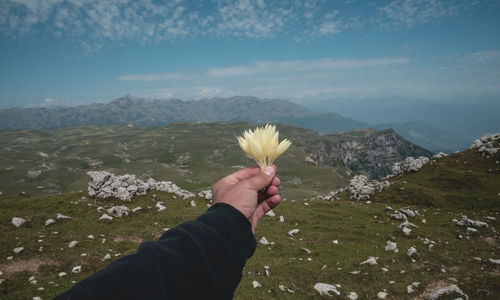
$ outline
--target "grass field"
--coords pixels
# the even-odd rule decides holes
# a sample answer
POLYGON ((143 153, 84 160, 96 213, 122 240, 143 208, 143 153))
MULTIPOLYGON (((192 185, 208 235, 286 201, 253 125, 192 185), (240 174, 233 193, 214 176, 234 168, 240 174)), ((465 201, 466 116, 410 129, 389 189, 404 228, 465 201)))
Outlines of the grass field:
MULTIPOLYGON (((332 202, 312 201, 284 201, 274 210, 276 217, 265 216, 257 229, 256 240, 264 236, 275 245, 259 245, 252 258, 246 264, 242 281, 236 292, 235 299, 312 299, 321 297, 312 287, 318 282, 340 285, 341 299, 353 291, 359 295, 359 299, 375 299, 378 292, 386 291, 389 299, 424 299, 428 292, 450 284, 456 284, 472 299, 500 299, 500 267, 488 259, 499 259, 500 201, 500 157, 482 158, 473 149, 446 157, 424 167, 421 171, 390 179, 392 183, 389 189, 372 196, 371 203, 350 201, 346 195, 332 202), (408 237, 397 227, 402 221, 392 219, 388 214, 387 206, 397 209, 404 207, 418 210, 421 216, 408 219, 417 226, 408 237), (460 219, 463 214, 472 219, 488 222, 488 226, 472 234, 453 223, 452 218, 460 219), (385 252, 386 240, 396 241, 399 253, 385 252), (377 265, 359 265, 370 256, 379 257, 377 265), (413 282, 421 282, 414 292, 408 295, 407 286, 413 282), (413 245, 419 253, 411 259, 405 252, 413 245), (288 231, 296 228, 300 230, 294 237, 287 235, 288 231), (253 289, 252 280, 258 281, 263 287, 253 289), (264 266, 269 266, 270 276, 266 276, 264 266), (287 287, 284 292, 279 289, 280 284, 287 287), (280 215, 285 217, 285 222, 279 222, 280 215), (353 276, 352 271, 361 271, 353 276)), ((141 210, 108 223, 99 222, 98 206, 109 206, 121 204, 119 200, 95 200, 82 193, 42 196, 0 196, 0 270, 4 281, 0 285, 0 299, 30 299, 35 296, 49 299, 118 258, 135 251, 141 241, 157 239, 165 229, 194 218, 206 210, 207 200, 195 198, 197 206, 193 208, 189 202, 161 192, 150 192, 144 196, 135 197, 132 202, 126 204, 130 209, 141 205, 141 210), (9 223, 14 216, 31 220, 29 227, 16 228, 9 223), (70 220, 57 220, 55 224, 46 227, 42 224, 49 218, 55 218, 57 213, 71 216, 70 220), (154 205, 160 200, 168 208, 158 213, 154 205), (82 265, 81 273, 71 274, 72 267, 82 265), (67 244, 76 239, 79 243, 71 249, 67 244), (18 255, 13 252, 15 247, 25 247, 18 255), (103 257, 109 253, 112 259, 103 262, 103 257), (28 281, 31 276, 35 276, 36 285, 28 281), (68 276, 58 277, 59 272, 66 272, 68 276)))

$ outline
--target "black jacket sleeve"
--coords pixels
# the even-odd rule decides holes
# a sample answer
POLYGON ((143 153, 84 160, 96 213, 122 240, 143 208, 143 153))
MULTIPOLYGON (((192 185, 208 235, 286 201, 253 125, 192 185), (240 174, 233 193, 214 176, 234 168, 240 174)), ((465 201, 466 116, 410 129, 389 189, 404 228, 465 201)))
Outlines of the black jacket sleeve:
POLYGON ((247 218, 232 206, 224 203, 218 203, 209 208, 206 212, 195 220, 181 224, 169 230, 157 241, 143 242, 136 253, 123 257, 105 268, 78 283, 69 290, 54 299, 60 300, 65 299, 231 299, 236 288, 242 278, 242 270, 247 260, 254 252, 256 245, 256 241, 251 229, 251 225, 247 218))

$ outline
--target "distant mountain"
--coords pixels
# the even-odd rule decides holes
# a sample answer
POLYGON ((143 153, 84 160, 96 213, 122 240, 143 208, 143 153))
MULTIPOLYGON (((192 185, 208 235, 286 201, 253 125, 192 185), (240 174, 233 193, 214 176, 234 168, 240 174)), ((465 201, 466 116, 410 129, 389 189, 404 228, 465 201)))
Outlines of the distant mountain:
POLYGON ((385 98, 350 99, 335 99, 304 103, 304 105, 313 111, 338 113, 345 117, 353 118, 360 121, 375 125, 376 128, 383 128, 392 127, 401 135, 423 147, 435 150, 439 149, 462 150, 473 141, 487 132, 500 132, 500 96, 489 96, 465 99, 437 100, 393 97, 385 98), (410 122, 418 120, 425 123, 413 123, 416 127, 410 128, 410 122), (450 146, 443 145, 446 141, 450 146), (442 138, 442 142, 438 142, 442 138))
POLYGON ((473 142, 461 135, 456 134, 436 127, 428 124, 422 121, 415 121, 411 122, 382 124, 373 126, 372 127, 378 130, 388 129, 393 128, 396 132, 407 140, 411 142, 435 153, 441 152, 450 153, 455 151, 458 149, 465 149, 473 142))
POLYGON ((244 121, 256 123, 263 123, 268 122, 289 124, 326 133, 331 133, 367 127, 367 124, 332 113, 313 112, 304 107, 285 100, 274 100, 237 96, 239 97, 203 99, 196 101, 183 101, 178 99, 160 100, 143 99, 129 96, 114 100, 107 104, 93 104, 84 106, 57 108, 13 108, 0 110, 0 128, 9 130, 18 129, 51 129, 87 125, 116 125, 131 124, 137 126, 158 126, 175 122, 198 121, 206 122, 227 121, 244 121))

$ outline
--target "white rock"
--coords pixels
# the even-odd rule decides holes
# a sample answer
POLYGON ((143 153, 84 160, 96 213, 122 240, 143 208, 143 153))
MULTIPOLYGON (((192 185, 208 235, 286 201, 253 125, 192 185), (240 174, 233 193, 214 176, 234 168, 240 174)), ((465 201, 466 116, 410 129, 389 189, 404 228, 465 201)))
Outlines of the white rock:
POLYGON ((393 164, 392 170, 393 174, 397 176, 406 173, 414 172, 420 170, 425 164, 429 162, 429 158, 422 156, 418 158, 408 157, 402 162, 400 162, 393 164))
POLYGON ((272 209, 268 211, 265 215, 270 217, 274 217, 275 215, 275 214, 272 209))
POLYGON ((192 207, 196 207, 196 203, 193 199, 192 201, 191 199, 190 204, 192 207))
POLYGON ((107 214, 103 214, 99 219, 101 221, 109 220, 109 221, 113 220, 113 217, 112 217, 107 214))
POLYGON ((349 273, 354 275, 358 275, 361 271, 356 271, 358 270, 354 271, 349 272, 349 273))
POLYGON ((69 249, 70 248, 71 248, 75 247, 78 243, 78 241, 74 240, 72 241, 68 244, 69 249))
POLYGON ((158 212, 159 212, 166 209, 166 207, 161 204, 164 202, 157 202, 155 206, 156 206, 158 212))
POLYGON ((289 231, 288 234, 290 236, 292 236, 296 234, 301 230, 298 229, 293 229, 289 231))
POLYGON ((464 215, 461 219, 462 220, 454 222, 459 226, 466 227, 488 227, 488 224, 485 222, 472 220, 467 218, 468 217, 464 215))
POLYGON ((45 221, 45 226, 49 226, 57 222, 53 219, 49 219, 45 221))
POLYGON ((436 300, 441 297, 447 295, 457 294, 461 296, 465 297, 466 300, 470 298, 457 286, 455 285, 449 285, 449 286, 436 290, 428 294, 428 300, 436 300))
POLYGON ((23 251, 24 249, 24 247, 18 247, 14 248, 13 252, 16 254, 17 254, 23 251))
POLYGON ((80 273, 82 269, 82 267, 80 266, 76 266, 72 268, 72 273, 80 273))
POLYGON ((252 283, 253 287, 255 288, 262 287, 262 285, 258 282, 254 280, 252 283))
POLYGON ((299 248, 302 250, 306 252, 306 254, 310 254, 313 252, 309 249, 305 248, 299 248))
POLYGON ((490 257, 489 261, 492 263, 499 265, 500 263, 500 259, 491 259, 490 257))
POLYGON ((358 296, 356 292, 350 292, 347 296, 348 299, 351 300, 357 300, 358 298, 358 296))
POLYGON ((259 241, 260 244, 267 245, 271 243, 266 239, 267 238, 263 236, 259 241))
POLYGON ((105 261, 111 258, 111 256, 109 253, 105 255, 102 260, 105 261))
POLYGON ((349 185, 345 189, 350 195, 350 199, 360 200, 364 200, 369 199, 371 195, 377 191, 381 191, 389 187, 390 183, 389 181, 383 181, 381 182, 373 180, 371 182, 366 176, 362 175, 355 175, 350 181, 349 185))
POLYGON ((138 206, 140 207, 136 207, 132 209, 132 212, 136 212, 143 209, 141 208, 143 207, 138 206))
POLYGON ((324 296, 325 295, 331 297, 335 295, 329 293, 331 292, 335 293, 338 297, 340 294, 340 292, 338 291, 336 286, 330 284, 322 283, 317 283, 314 285, 314 289, 319 292, 320 296, 324 296))
POLYGON ((394 242, 392 242, 389 240, 386 241, 385 251, 394 251, 392 252, 397 253, 400 251, 397 248, 397 244, 394 242))
POLYGON ((58 277, 63 277, 67 275, 67 273, 65 272, 60 272, 58 275, 58 277))
POLYGON ((414 292, 413 286, 411 284, 407 286, 407 293, 410 294, 414 292))
POLYGON ((71 217, 58 213, 57 212, 56 218, 59 219, 71 219, 71 217))
POLYGON ((88 235, 87 238, 90 239, 94 239, 94 237, 91 233, 91 235, 88 235))
POLYGON ((416 248, 412 246, 413 247, 410 247, 407 251, 407 256, 411 257, 412 256, 415 254, 417 254, 417 250, 416 248))
POLYGON ((339 241, 337 240, 333 240, 333 244, 336 245, 340 244, 339 243, 339 241))
POLYGON ((377 294, 377 298, 380 299, 386 299, 386 298, 388 294, 385 292, 380 292, 377 294))
POLYGON ((280 290, 284 292, 286 289, 287 288, 283 285, 280 285, 278 286, 280 290))
POLYGON ((410 229, 406 227, 405 226, 402 230, 405 235, 408 236, 411 234, 411 229, 410 229))
POLYGON ((112 215, 110 216, 117 217, 128 216, 131 211, 130 210, 128 207, 121 205, 123 206, 114 206, 106 210, 107 214, 112 215))
POLYGON ((486 219, 491 220, 496 220, 496 218, 495 217, 487 216, 486 215, 486 219))
POLYGON ((33 300, 42 300, 42 298, 38 296, 36 296, 31 299, 33 300))
POLYGON ((14 226, 18 228, 23 225, 23 224, 27 222, 28 221, 22 218, 17 217, 13 217, 11 221, 11 222, 14 226))
POLYGON ((474 233, 478 232, 478 230, 472 227, 467 227, 467 232, 474 233))
POLYGON ((279 216, 279 221, 283 223, 284 223, 285 219, 284 216, 279 216))
POLYGON ((377 263, 378 257, 369 257, 368 259, 360 263, 360 265, 367 264, 372 265, 376 265, 377 263))

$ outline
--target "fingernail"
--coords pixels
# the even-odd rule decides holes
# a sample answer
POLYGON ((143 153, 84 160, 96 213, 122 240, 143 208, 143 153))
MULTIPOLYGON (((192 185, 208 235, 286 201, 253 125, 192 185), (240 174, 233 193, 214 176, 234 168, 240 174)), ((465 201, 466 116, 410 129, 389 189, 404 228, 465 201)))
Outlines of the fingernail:
POLYGON ((263 172, 265 174, 269 176, 275 175, 274 174, 274 168, 270 167, 266 167, 263 172))

